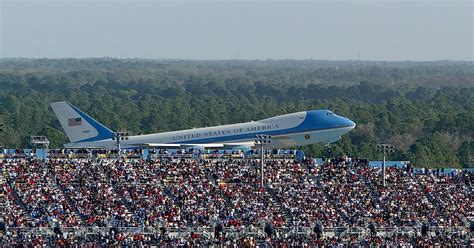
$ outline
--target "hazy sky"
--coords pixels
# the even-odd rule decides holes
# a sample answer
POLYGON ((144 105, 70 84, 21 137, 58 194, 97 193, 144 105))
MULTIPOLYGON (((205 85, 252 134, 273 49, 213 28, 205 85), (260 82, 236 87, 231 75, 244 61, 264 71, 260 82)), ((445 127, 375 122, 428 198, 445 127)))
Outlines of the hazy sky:
POLYGON ((472 1, 371 1, 367 0, 302 2, 257 0, 251 1, 112 1, 10 1, 0 0, 1 30, 0 57, 93 57, 144 58, 219 59, 284 59, 350 59, 377 60, 473 60, 474 32, 473 16, 474 10, 472 1))

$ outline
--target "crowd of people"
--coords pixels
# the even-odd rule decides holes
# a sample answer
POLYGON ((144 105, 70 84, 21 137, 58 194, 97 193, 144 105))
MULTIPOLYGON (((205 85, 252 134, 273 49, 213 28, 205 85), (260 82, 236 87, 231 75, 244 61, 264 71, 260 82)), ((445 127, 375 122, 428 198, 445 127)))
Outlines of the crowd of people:
MULTIPOLYGON (((302 161, 272 159, 266 163, 264 169, 264 186, 260 181, 260 163, 256 161, 225 159, 203 161, 194 159, 144 161, 140 159, 128 160, 104 159, 97 161, 89 159, 51 159, 46 162, 26 159, 1 159, 2 180, 1 191, 4 197, 3 222, 8 230, 0 242, 14 245, 18 242, 31 242, 40 244, 63 243, 84 243, 91 244, 100 240, 108 244, 140 244, 207 245, 216 243, 240 246, 251 246, 264 243, 282 246, 302 246, 348 244, 433 244, 427 236, 400 234, 380 236, 374 230, 393 227, 409 227, 418 228, 423 225, 442 230, 455 227, 466 230, 474 220, 473 187, 474 176, 471 172, 444 173, 432 169, 416 173, 412 168, 387 167, 385 188, 381 182, 381 168, 367 166, 367 161, 353 158, 331 158, 318 166, 310 160, 302 161), (36 228, 40 227, 61 229, 85 227, 116 228, 147 228, 173 230, 204 228, 208 230, 220 229, 229 235, 204 235, 193 233, 186 236, 174 237, 160 233, 151 234, 114 231, 107 234, 85 237, 79 235, 41 236, 21 232, 22 228, 36 228), (362 227, 369 231, 354 236, 348 235, 340 236, 336 230, 332 236, 316 235, 316 226, 322 230, 335 230, 341 228, 362 227), (275 231, 256 238, 246 234, 243 230, 256 229, 264 227, 275 231), (289 234, 288 230, 301 227, 311 231, 311 235, 289 234)), ((448 233, 436 237, 436 242, 467 243, 471 236, 467 233, 448 233)))
POLYGON ((315 174, 319 181, 323 186, 324 191, 331 196, 336 207, 336 211, 343 215, 350 226, 363 226, 371 222, 379 224, 383 223, 383 215, 384 211, 373 190, 367 182, 370 182, 366 175, 377 173, 375 168, 369 166, 364 162, 350 159, 340 158, 338 159, 333 159, 322 165, 314 169, 316 173, 315 174))
POLYGON ((15 227, 27 226, 32 227, 43 227, 56 226, 69 227, 79 225, 81 220, 77 218, 72 207, 67 200, 65 196, 55 182, 55 179, 45 166, 39 161, 28 162, 25 160, 19 160, 9 166, 7 172, 9 176, 9 184, 5 185, 8 196, 13 201, 8 201, 10 207, 16 209, 16 211, 7 211, 6 215, 7 223, 13 222, 15 227))

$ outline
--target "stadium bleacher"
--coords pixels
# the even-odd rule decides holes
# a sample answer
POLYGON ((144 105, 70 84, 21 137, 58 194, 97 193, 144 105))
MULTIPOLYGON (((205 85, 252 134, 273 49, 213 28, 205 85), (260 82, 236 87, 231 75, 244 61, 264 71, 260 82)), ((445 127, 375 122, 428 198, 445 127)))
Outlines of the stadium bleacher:
POLYGON ((2 215, 7 231, 0 239, 0 246, 13 246, 21 244, 52 245, 210 245, 216 244, 246 246, 264 244, 281 246, 350 245, 470 245, 472 240, 470 225, 474 220, 473 173, 468 171, 457 171, 447 174, 432 169, 416 173, 404 167, 388 167, 387 187, 382 187, 380 168, 369 166, 366 161, 353 158, 332 158, 318 165, 308 160, 301 162, 285 157, 269 156, 265 168, 265 188, 259 185, 259 163, 252 159, 245 159, 238 153, 215 157, 209 156, 198 159, 193 156, 184 157, 171 154, 156 156, 151 160, 143 160, 138 152, 129 152, 129 159, 120 161, 98 154, 114 154, 108 151, 93 152, 85 151, 80 154, 92 154, 94 158, 75 156, 60 156, 67 151, 55 151, 46 162, 32 159, 22 151, 0 160, 1 205, 2 215), (321 224, 321 236, 314 228, 321 224))

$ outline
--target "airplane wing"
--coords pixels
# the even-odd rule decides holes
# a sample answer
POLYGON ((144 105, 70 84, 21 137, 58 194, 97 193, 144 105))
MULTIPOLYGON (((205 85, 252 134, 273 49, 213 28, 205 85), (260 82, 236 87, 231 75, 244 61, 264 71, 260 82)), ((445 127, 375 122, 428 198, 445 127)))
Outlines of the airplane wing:
MULTIPOLYGON (((150 148, 167 149, 182 149, 191 148, 210 149, 217 148, 224 149, 247 148, 254 148, 256 144, 252 141, 243 141, 245 142, 222 143, 216 143, 194 144, 191 143, 187 144, 183 143, 183 144, 158 143, 131 144, 128 145, 138 147, 150 148)), ((273 142, 280 144, 291 146, 296 145, 295 141, 290 138, 286 136, 281 136, 279 137, 274 137, 273 142)))

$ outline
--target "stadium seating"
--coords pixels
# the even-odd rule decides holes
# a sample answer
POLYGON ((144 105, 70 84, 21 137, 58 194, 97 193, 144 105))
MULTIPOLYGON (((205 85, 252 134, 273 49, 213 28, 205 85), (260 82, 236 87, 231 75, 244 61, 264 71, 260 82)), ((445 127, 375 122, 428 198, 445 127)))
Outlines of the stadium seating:
POLYGON ((412 245, 465 244, 470 240, 469 224, 474 220, 473 205, 473 174, 467 171, 447 174, 427 170, 417 174, 404 168, 388 167, 387 187, 382 187, 380 170, 354 158, 333 158, 320 165, 286 159, 273 158, 265 164, 265 187, 260 186, 260 167, 257 161, 228 158, 199 160, 164 158, 156 161, 103 159, 71 158, 57 156, 45 163, 20 157, 0 160, 2 203, 3 220, 8 232, 0 241, 2 246, 14 246, 23 243, 42 245, 73 244, 145 245, 149 244, 184 245, 201 245, 222 244, 248 246, 257 244, 309 246, 314 245, 372 245, 408 244, 412 245), (312 229, 319 222, 324 232, 318 239, 312 229), (264 232, 264 226, 271 226, 275 234, 270 236, 264 232), (421 225, 429 226, 428 236, 421 235, 421 225), (214 228, 222 225, 224 235, 216 235, 214 228), (376 227, 375 232, 369 230, 370 224, 376 227), (63 232, 59 237, 55 232, 63 232))

